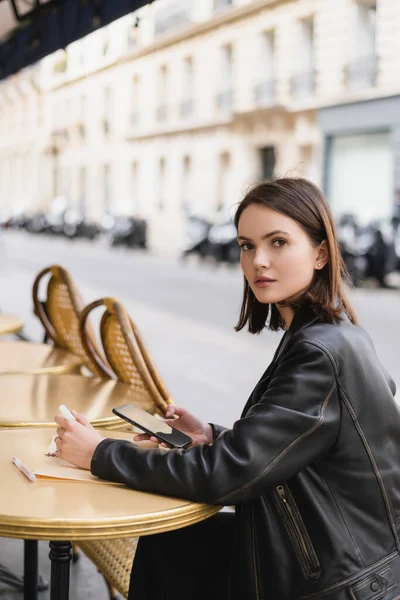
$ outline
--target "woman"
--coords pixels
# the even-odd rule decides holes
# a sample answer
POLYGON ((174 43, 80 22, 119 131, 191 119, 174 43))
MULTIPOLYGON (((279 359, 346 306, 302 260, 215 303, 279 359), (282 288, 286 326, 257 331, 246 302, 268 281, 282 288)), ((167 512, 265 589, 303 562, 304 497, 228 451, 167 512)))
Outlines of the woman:
POLYGON ((172 424, 195 439, 189 450, 143 450, 126 441, 102 440, 81 414, 75 424, 58 417, 59 456, 103 478, 125 483, 131 488, 220 505, 236 505, 236 517, 224 514, 189 528, 140 539, 133 569, 130 598, 144 600, 152 597, 172 599, 288 600, 301 599, 349 600, 400 600, 400 446, 400 416, 393 398, 396 386, 380 364, 368 335, 357 323, 356 315, 348 302, 342 284, 343 268, 330 209, 319 190, 307 180, 289 178, 262 183, 253 188, 239 205, 235 217, 245 282, 243 301, 237 331, 247 326, 252 333, 260 333, 265 327, 286 332, 271 363, 252 392, 240 419, 229 429, 201 423, 183 409, 169 407, 168 417, 178 416, 172 424))

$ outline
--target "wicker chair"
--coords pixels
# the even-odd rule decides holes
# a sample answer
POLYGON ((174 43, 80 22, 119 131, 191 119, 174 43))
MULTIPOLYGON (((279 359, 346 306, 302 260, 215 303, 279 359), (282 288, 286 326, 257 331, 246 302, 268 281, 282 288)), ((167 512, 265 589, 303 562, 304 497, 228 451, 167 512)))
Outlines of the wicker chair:
POLYGON ((101 306, 105 308, 100 324, 100 335, 105 355, 108 362, 118 379, 135 387, 139 393, 147 392, 152 399, 158 412, 164 414, 172 400, 148 352, 137 328, 122 304, 114 298, 108 297, 95 301, 82 310, 80 321, 80 335, 85 353, 92 356, 98 368, 103 372, 103 377, 108 374, 99 352, 93 352, 90 331, 87 325, 88 317, 91 311, 101 306))
MULTIPOLYGON (((83 345, 87 353, 91 353, 91 345, 87 327, 87 320, 90 312, 101 306, 105 308, 100 324, 100 335, 106 357, 118 379, 135 387, 138 394, 148 393, 152 399, 157 413, 164 414, 172 400, 151 358, 146 349, 138 330, 121 303, 112 298, 104 298, 90 304, 82 311, 80 319, 80 332, 83 345)), ((131 570, 137 543, 137 538, 80 542, 79 546, 94 563, 105 579, 109 589, 110 598, 115 598, 117 591, 127 599, 128 594, 131 570)), ((93 354, 93 358, 97 363, 98 368, 104 368, 98 354, 93 354)))
POLYGON ((82 363, 92 374, 102 377, 111 377, 112 373, 105 358, 101 356, 96 344, 93 331, 88 323, 87 328, 87 336, 91 349, 90 353, 86 352, 82 344, 79 332, 79 317, 84 306, 83 301, 68 271, 59 265, 53 265, 41 271, 35 279, 32 292, 34 308, 34 314, 39 318, 46 332, 46 337, 51 339, 57 347, 66 349, 81 359, 82 363), (49 275, 47 287, 46 301, 39 300, 39 287, 44 278, 49 275), (98 362, 102 363, 102 368, 98 368, 98 362))

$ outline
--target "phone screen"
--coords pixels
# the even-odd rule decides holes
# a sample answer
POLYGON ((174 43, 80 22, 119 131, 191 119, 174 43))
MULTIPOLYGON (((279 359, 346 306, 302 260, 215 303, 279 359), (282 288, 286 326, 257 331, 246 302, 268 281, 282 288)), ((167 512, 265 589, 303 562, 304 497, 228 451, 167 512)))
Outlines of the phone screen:
POLYGON ((140 409, 130 402, 123 405, 112 409, 113 413, 141 429, 147 433, 153 435, 170 446, 178 448, 182 448, 190 444, 192 440, 189 436, 170 426, 161 420, 140 409))

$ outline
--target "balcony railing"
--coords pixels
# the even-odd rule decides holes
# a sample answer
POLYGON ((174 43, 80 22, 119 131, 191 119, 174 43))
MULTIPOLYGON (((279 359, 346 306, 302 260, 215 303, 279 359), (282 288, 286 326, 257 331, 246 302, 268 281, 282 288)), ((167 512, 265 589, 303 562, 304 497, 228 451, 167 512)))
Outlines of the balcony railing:
POLYGON ((225 9, 233 6, 233 0, 214 0, 214 11, 217 11, 225 9))
POLYGON ((254 95, 254 101, 257 107, 272 107, 275 103, 275 84, 274 80, 266 80, 256 84, 253 91, 254 95))
POLYGON ((104 117, 101 121, 101 125, 102 131, 105 136, 108 136, 110 132, 110 123, 109 119, 105 118, 104 117))
POLYGON ((139 113, 137 112, 132 112, 130 116, 130 123, 131 127, 137 127, 139 122, 139 113))
POLYGON ((185 0, 181 0, 170 6, 168 6, 157 12, 154 18, 154 30, 155 36, 163 35, 169 33, 178 28, 187 25, 191 22, 191 17, 190 4, 185 0))
POLYGON ((182 100, 180 104, 180 114, 182 117, 186 117, 193 113, 194 106, 194 102, 193 98, 187 98, 183 100, 182 100))
POLYGON ((291 77, 290 82, 290 86, 291 94, 297 98, 300 98, 310 96, 315 93, 316 83, 316 75, 315 70, 311 69, 306 71, 297 73, 291 77))
POLYGON ((166 120, 167 118, 168 112, 167 105, 161 105, 157 107, 156 111, 156 115, 157 121, 159 121, 161 122, 166 120))
POLYGON ((376 57, 366 57, 368 58, 361 59, 348 64, 345 68, 345 80, 347 87, 353 89, 365 87, 373 87, 376 83, 378 67, 376 57))
POLYGON ((219 110, 228 112, 232 111, 233 107, 233 92, 230 88, 217 94, 216 99, 216 106, 219 110))

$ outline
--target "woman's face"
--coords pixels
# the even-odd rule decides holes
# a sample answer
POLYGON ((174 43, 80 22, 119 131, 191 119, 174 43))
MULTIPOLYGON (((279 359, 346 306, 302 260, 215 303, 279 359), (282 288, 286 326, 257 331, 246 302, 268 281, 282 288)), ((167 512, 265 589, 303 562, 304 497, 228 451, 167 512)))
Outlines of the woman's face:
POLYGON ((259 204, 252 204, 247 207, 240 216, 238 227, 238 242, 241 248, 241 267, 250 287, 258 301, 262 303, 277 303, 288 300, 294 300, 306 290, 312 281, 315 271, 323 268, 327 261, 325 245, 315 247, 306 233, 293 219, 279 212, 259 204))

